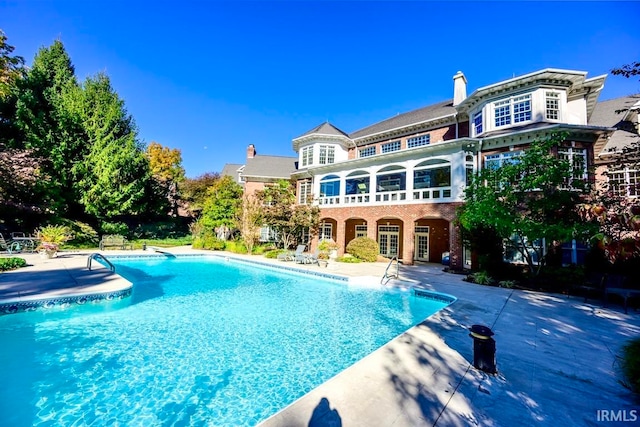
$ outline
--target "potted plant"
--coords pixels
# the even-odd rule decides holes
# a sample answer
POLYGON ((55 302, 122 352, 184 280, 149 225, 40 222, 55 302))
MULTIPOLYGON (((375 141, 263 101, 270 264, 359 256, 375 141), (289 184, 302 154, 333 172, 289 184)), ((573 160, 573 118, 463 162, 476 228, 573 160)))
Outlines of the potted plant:
POLYGON ((336 242, 332 239, 323 239, 319 244, 318 248, 320 252, 319 254, 319 258, 324 259, 328 259, 335 260, 337 257, 337 252, 339 248, 336 242))
POLYGON ((57 252, 62 244, 69 240, 70 236, 70 231, 68 227, 60 225, 47 225, 37 230, 37 235, 40 241, 40 243, 37 249, 42 257, 51 258, 57 255, 57 252))

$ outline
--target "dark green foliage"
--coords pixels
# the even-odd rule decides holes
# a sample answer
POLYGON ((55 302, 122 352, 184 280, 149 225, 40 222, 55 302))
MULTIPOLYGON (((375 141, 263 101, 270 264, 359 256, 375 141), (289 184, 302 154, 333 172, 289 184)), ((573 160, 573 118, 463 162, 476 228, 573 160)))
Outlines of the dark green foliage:
POLYGON ((379 247, 376 241, 370 238, 366 237, 359 237, 354 239, 349 242, 346 248, 346 252, 354 257, 366 262, 376 262, 379 252, 379 247))
POLYGON ((625 380, 625 384, 636 393, 640 393, 640 338, 637 338, 627 343, 623 348, 622 365, 621 365, 625 380))
POLYGON ((473 273, 468 276, 468 279, 474 283, 487 286, 494 286, 495 284, 495 280, 485 271, 480 271, 473 273))
POLYGON ((153 222, 138 225, 131 233, 133 239, 167 239, 171 238, 176 239, 188 236, 191 241, 191 236, 187 224, 180 219, 171 219, 173 220, 153 222))
POLYGON ((102 222, 100 226, 100 231, 102 235, 119 235, 129 237, 129 228, 126 223, 120 222, 102 222))
POLYGON ((0 258, 0 271, 4 271, 13 270, 27 266, 26 260, 22 258, 14 257, 8 258, 0 258))
POLYGON ((71 239, 67 243, 68 246, 76 248, 88 248, 97 247, 99 242, 99 236, 96 230, 88 224, 78 221, 74 221, 66 219, 61 219, 53 222, 62 225, 69 229, 71 235, 71 239))

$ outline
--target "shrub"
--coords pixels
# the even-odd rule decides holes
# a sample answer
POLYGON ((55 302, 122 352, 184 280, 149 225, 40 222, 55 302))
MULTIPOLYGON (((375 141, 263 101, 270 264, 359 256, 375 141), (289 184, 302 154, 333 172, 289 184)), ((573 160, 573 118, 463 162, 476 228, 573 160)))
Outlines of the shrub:
POLYGON ((225 250, 225 241, 218 239, 214 232, 210 231, 204 231, 199 235, 193 237, 192 247, 196 249, 215 250, 225 250))
POLYGON ((243 254, 247 254, 248 250, 244 242, 240 241, 226 241, 225 244, 224 249, 230 252, 234 253, 243 254))
POLYGON ((124 223, 120 222, 103 222, 100 227, 102 234, 107 235, 121 235, 126 237, 130 237, 129 234, 129 230, 128 226, 124 223))
POLYGON ((187 226, 183 222, 177 221, 163 221, 137 225, 131 234, 134 239, 174 239, 183 237, 190 234, 187 226))
POLYGON ((71 238, 71 232, 69 228, 65 226, 61 225, 48 225, 44 226, 37 230, 37 234, 41 241, 41 246, 47 243, 51 244, 51 249, 55 250, 59 249, 57 248, 71 238))
POLYGON ((70 230, 71 238, 68 242, 69 245, 77 248, 81 247, 86 248, 96 247, 99 242, 99 236, 96 230, 88 224, 78 221, 74 221, 66 219, 61 219, 57 221, 60 225, 65 226, 70 230))
POLYGON ((482 285, 490 286, 494 285, 495 280, 491 277, 489 275, 486 271, 480 271, 469 275, 469 277, 474 283, 482 285))
POLYGON ((349 242, 346 248, 346 252, 359 259, 366 262, 373 262, 377 261, 379 250, 378 243, 374 240, 370 238, 366 237, 359 237, 354 239, 349 242))
POLYGON ((336 260, 337 262, 348 263, 360 263, 363 261, 360 259, 355 257, 348 254, 342 257, 338 257, 336 260))
POLYGON ((625 377, 626 383, 624 384, 636 393, 640 393, 640 338, 636 338, 628 343, 623 347, 622 366, 622 371, 625 377))
POLYGON ((14 257, 8 258, 0 258, 0 271, 5 271, 12 270, 24 267, 27 265, 26 260, 22 258, 14 257))

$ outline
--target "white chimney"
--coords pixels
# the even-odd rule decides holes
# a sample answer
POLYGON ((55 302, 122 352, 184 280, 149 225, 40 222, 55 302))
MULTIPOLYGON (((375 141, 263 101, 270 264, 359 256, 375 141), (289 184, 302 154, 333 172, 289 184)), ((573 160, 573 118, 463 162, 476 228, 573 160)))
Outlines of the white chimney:
POLYGON ((464 75, 460 70, 453 76, 454 84, 454 88, 453 107, 459 104, 467 98, 466 89, 467 81, 464 75))

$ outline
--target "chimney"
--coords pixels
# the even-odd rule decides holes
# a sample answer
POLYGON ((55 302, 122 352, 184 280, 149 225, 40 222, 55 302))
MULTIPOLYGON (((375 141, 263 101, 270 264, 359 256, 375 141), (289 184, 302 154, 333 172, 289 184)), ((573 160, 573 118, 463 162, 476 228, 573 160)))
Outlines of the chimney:
POLYGON ((453 106, 460 104, 467 96, 466 91, 466 87, 467 81, 464 75, 460 70, 453 76, 454 84, 454 89, 453 106))
POLYGON ((247 149, 247 159, 251 159, 255 157, 256 153, 256 150, 254 145, 252 144, 250 144, 247 149))

